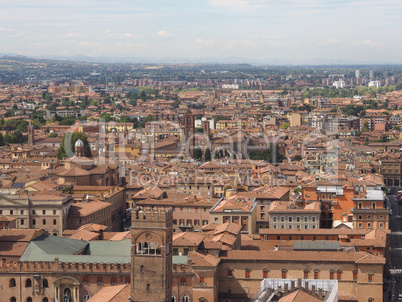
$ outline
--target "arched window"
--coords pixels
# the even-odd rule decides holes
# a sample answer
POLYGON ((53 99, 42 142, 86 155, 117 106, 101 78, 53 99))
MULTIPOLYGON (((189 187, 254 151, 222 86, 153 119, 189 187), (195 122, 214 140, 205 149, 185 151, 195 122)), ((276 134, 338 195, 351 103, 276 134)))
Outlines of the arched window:
POLYGON ((28 302, 32 302, 33 301, 31 297, 28 297, 26 301, 28 302))
POLYGON ((103 285, 103 278, 102 277, 98 277, 97 280, 97 284, 99 285, 103 285))
POLYGON ((85 294, 84 297, 84 302, 87 302, 90 298, 91 297, 87 294, 85 294))
POLYGON ((11 297, 10 302, 16 302, 16 298, 15 297, 11 297))
POLYGON ((48 288, 49 286, 48 281, 45 277, 45 279, 43 279, 43 286, 44 288, 48 288))
POLYGON ((111 280, 111 285, 117 285, 117 278, 116 277, 112 277, 111 280))
POLYGON ((86 275, 83 279, 83 284, 85 285, 89 284, 89 277, 87 276, 86 275))
POLYGON ((180 285, 186 285, 186 278, 182 277, 181 279, 180 277, 180 285))
POLYGON ((31 287, 32 287, 32 280, 30 279, 26 279, 25 283, 25 287, 28 287, 26 288, 31 287))
POLYGON ((150 291, 150 284, 147 284, 146 286, 146 290, 149 291, 150 291))
POLYGON ((182 298, 182 302, 189 302, 189 298, 186 293, 182 298))
POLYGON ((173 296, 171 301, 174 302, 176 301, 174 296, 173 296))
POLYGON ((125 280, 125 284, 130 284, 130 280, 131 282, 130 277, 126 277, 125 280))
POLYGON ((42 302, 48 302, 49 301, 48 298, 44 297, 46 298, 43 298, 42 302))
POLYGON ((9 287, 16 287, 16 282, 14 278, 11 278, 9 281, 9 287))

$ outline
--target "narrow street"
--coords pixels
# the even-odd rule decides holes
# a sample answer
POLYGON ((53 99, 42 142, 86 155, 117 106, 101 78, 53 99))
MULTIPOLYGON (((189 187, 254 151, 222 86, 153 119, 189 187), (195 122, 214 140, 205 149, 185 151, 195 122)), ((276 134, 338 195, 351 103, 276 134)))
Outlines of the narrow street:
POLYGON ((402 226, 401 228, 402 220, 402 205, 399 205, 397 200, 396 195, 389 195, 388 197, 391 205, 392 213, 390 216, 390 227, 391 231, 390 242, 390 272, 391 274, 390 279, 384 280, 385 284, 384 289, 384 301, 398 301, 399 293, 402 293, 402 226), (400 272, 397 270, 401 270, 400 272))

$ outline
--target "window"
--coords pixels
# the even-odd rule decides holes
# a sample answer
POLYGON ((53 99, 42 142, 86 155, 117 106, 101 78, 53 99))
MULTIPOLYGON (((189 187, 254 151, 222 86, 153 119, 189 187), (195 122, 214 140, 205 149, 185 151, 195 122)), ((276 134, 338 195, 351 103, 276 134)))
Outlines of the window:
POLYGON ((308 222, 308 217, 306 216, 304 216, 304 222, 308 222))
POLYGON ((309 271, 308 270, 304 270, 304 279, 308 279, 309 275, 309 271))
POLYGON ((301 220, 299 216, 296 217, 296 222, 298 222, 298 224, 301 220))
POLYGON ((292 225, 288 225, 288 229, 292 229, 292 225))
POLYGON ((28 288, 28 287, 32 287, 32 280, 30 279, 26 279, 25 283, 25 287, 28 288))
POLYGON ((36 214, 36 211, 34 210, 32 210, 32 214, 36 214))
POLYGON ((314 215, 312 218, 312 222, 315 223, 316 221, 316 217, 314 215))
POLYGON ((356 282, 357 278, 357 270, 353 270, 353 280, 355 280, 356 282))
POLYGON ((146 286, 146 290, 149 291, 150 291, 150 284, 147 284, 146 286))
POLYGON ((24 210, 21 210, 20 213, 22 216, 24 214, 24 210))
POLYGON ((53 210, 53 215, 56 215, 56 210, 53 210))
POLYGON ((46 225, 46 219, 43 219, 43 225, 46 225))
POLYGON ((337 273, 337 279, 340 280, 342 279, 342 273, 343 272, 339 271, 337 273))
POLYGON ((297 224, 299 225, 296 225, 296 228, 299 229, 301 228, 301 225, 297 224))
POLYGON ((200 286, 205 286, 205 278, 204 277, 200 277, 200 286))
POLYGON ((250 278, 250 271, 251 270, 247 269, 245 271, 245 278, 250 278))
POLYGON ((334 271, 330 271, 330 279, 333 280, 334 278, 334 271))
POLYGON ((44 215, 46 215, 46 210, 43 210, 42 213, 44 215))
POLYGON ((368 302, 374 302, 374 298, 370 297, 368 298, 368 302))
POLYGON ((16 298, 15 297, 11 297, 10 302, 16 302, 16 298))
POLYGON ((278 222, 277 221, 277 217, 275 216, 273 217, 272 218, 274 223, 278 222))
POLYGON ((191 212, 191 207, 188 207, 188 212, 191 212))
POLYGON ((293 221, 293 217, 291 216, 288 217, 288 222, 292 223, 291 222, 293 221))
POLYGON ((50 287, 49 286, 48 281, 46 278, 44 278, 42 284, 43 282, 43 287, 46 288, 50 287))
POLYGON ((34 218, 32 221, 33 226, 34 225, 36 225, 36 220, 34 218))
POLYGON ((268 271, 269 270, 265 269, 263 271, 263 278, 268 278, 268 271))
POLYGON ((371 229, 372 225, 371 227, 371 223, 368 223, 367 226, 368 229, 371 229))
POLYGON ((285 217, 282 216, 281 218, 281 222, 285 222, 285 217))
POLYGON ((42 302, 48 302, 48 298, 44 297, 46 298, 43 298, 42 302))
POLYGON ((117 285, 117 278, 116 277, 112 277, 111 280, 111 285, 117 285))
POLYGON ((83 284, 85 285, 89 284, 89 277, 85 276, 83 279, 83 284))
POLYGON ((379 224, 379 228, 382 228, 380 229, 384 228, 384 224, 382 222, 379 224))
POLYGON ((283 269, 282 272, 282 279, 286 279, 286 275, 287 271, 283 269))
POLYGON ((369 274, 368 277, 368 282, 373 282, 373 274, 369 274))
POLYGON ((9 281, 9 287, 11 288, 12 287, 16 287, 16 282, 14 278, 11 278, 9 281))
POLYGON ((13 215, 13 210, 10 210, 10 215, 13 215))
POLYGON ((24 225, 24 219, 21 219, 20 224, 23 225, 24 225))
POLYGON ((182 302, 189 302, 189 297, 186 295, 185 294, 182 298, 182 302))
POLYGON ((227 273, 228 271, 228 277, 231 278, 233 277, 233 270, 229 269, 228 269, 227 273))
POLYGON ((125 284, 130 284, 131 280, 130 277, 126 277, 125 280, 125 284))
POLYGON ((98 277, 97 280, 97 284, 99 285, 103 285, 103 278, 102 277, 98 277))
POLYGON ((361 222, 360 224, 359 222, 358 227, 360 229, 363 227, 361 222))
POLYGON ((31 297, 28 297, 26 301, 28 302, 32 302, 33 301, 31 297))
POLYGON ((187 279, 183 277, 181 278, 180 279, 180 285, 186 285, 187 284, 186 280, 187 279))
POLYGON ((314 273, 314 279, 318 279, 319 275, 319 274, 318 270, 315 270, 314 273))

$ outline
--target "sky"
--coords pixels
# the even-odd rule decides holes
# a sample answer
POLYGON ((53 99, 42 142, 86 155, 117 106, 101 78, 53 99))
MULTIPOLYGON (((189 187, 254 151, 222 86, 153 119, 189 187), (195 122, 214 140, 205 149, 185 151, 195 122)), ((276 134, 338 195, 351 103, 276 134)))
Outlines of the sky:
POLYGON ((62 56, 69 57, 80 56, 122 58, 150 58, 163 61, 173 57, 185 61, 216 60, 220 58, 235 58, 239 63, 251 61, 263 63, 310 62, 321 58, 362 63, 402 63, 402 0, 396 0, 330 0, 134 0, 71 0, 67 1, 53 0, 0 0, 0 53, 15 53, 28 56, 62 56))

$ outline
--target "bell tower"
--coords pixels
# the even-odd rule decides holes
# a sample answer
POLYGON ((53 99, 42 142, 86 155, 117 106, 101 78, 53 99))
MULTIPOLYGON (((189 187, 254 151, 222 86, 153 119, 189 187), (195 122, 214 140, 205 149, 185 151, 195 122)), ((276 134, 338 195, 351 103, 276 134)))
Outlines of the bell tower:
POLYGON ((136 207, 132 212, 131 241, 132 239, 131 256, 131 301, 138 302, 153 301, 170 302, 172 298, 172 247, 173 225, 173 213, 171 208, 166 209, 162 208, 158 209, 136 207))
POLYGON ((186 112, 184 119, 185 132, 186 146, 188 146, 189 153, 190 157, 194 155, 195 143, 195 117, 191 112, 190 110, 186 112))
POLYGON ((34 144, 34 125, 33 127, 32 122, 30 119, 28 127, 28 142, 31 146, 32 145, 34 144))

